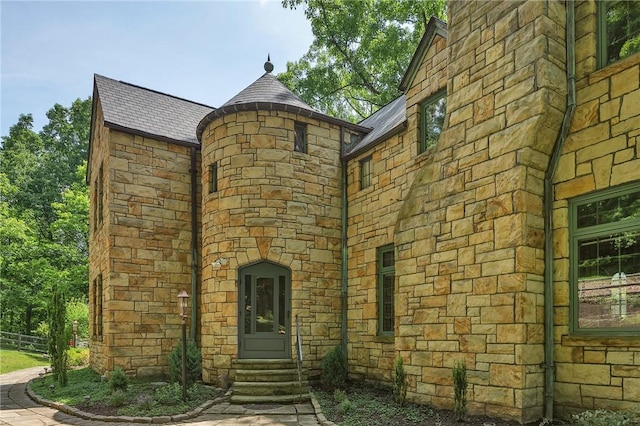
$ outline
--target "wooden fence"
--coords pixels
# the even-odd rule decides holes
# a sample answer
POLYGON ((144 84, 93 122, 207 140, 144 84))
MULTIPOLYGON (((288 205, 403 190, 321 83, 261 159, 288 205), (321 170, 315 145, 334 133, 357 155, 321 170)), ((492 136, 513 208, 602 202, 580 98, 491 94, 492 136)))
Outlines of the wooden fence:
POLYGON ((42 337, 35 336, 31 336, 3 331, 0 331, 0 346, 15 348, 19 350, 43 353, 47 353, 48 349, 47 339, 42 337))

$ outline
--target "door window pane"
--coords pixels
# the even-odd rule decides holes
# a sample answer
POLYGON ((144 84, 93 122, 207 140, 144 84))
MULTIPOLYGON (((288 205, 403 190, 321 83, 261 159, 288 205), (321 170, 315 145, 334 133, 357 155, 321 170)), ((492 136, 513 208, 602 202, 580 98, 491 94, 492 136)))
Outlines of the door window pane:
POLYGON ((256 332, 274 332, 274 278, 258 278, 256 282, 256 305, 255 328, 256 332))
POLYGON ((279 293, 278 308, 278 334, 285 334, 286 305, 285 301, 286 299, 286 276, 279 276, 279 285, 278 289, 279 293))
POLYGON ((252 306, 253 302, 252 297, 252 275, 245 275, 244 313, 244 327, 245 333, 249 334, 252 332, 251 328, 252 306))

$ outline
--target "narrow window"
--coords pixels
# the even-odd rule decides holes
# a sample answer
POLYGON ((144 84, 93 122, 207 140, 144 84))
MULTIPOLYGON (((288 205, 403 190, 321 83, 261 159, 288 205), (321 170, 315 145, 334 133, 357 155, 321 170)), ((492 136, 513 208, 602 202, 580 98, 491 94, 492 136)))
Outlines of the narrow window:
POLYGON ((418 154, 422 153, 435 145, 443 128, 446 110, 446 90, 441 90, 420 104, 420 121, 421 129, 418 150, 418 154))
POLYGON ((360 160, 360 189, 368 188, 371 184, 371 158, 370 156, 360 160))
POLYGON ((378 267, 378 313, 379 335, 389 335, 394 333, 394 323, 395 319, 394 308, 395 265, 395 254, 393 245, 389 245, 378 248, 378 257, 377 261, 378 267))
POLYGON ((99 196, 98 183, 98 179, 95 179, 94 182, 94 192, 93 190, 94 195, 93 212, 93 216, 94 232, 97 231, 98 227, 98 210, 99 196))
POLYGON ((307 126, 303 123, 295 122, 294 127, 294 151, 303 153, 307 153, 307 126))
POLYGON ((94 287, 92 304, 93 306, 93 336, 102 336, 103 332, 103 322, 102 318, 103 314, 102 310, 103 304, 102 279, 102 274, 99 274, 94 280, 94 287))
POLYGON ((581 333, 616 335, 640 334, 640 183, 633 184, 602 191, 570 201, 571 225, 571 247, 570 256, 572 295, 571 306, 573 331, 581 333))
POLYGON ((640 2, 636 1, 619 0, 615 1, 598 1, 598 64, 601 68, 640 51, 640 2))
POLYGON ((215 163, 210 164, 209 169, 209 193, 214 193, 218 191, 218 168, 217 163, 213 162, 215 163))
POLYGON ((98 195, 97 199, 98 211, 98 221, 100 225, 103 223, 104 206, 103 202, 104 194, 104 175, 103 164, 102 162, 99 169, 98 180, 98 195))

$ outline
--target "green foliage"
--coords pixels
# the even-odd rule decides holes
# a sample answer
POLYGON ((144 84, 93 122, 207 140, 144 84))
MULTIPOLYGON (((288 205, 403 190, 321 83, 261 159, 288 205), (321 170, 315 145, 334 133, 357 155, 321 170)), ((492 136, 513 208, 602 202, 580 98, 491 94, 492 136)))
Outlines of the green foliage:
POLYGON ((126 396, 124 390, 120 389, 113 391, 108 401, 109 406, 114 407, 120 407, 124 405, 126 401, 126 396))
POLYGON ((620 411, 611 411, 600 409, 599 410, 587 411, 573 415, 570 424, 574 426, 623 426, 636 424, 640 424, 640 414, 620 411))
POLYGON ((330 389, 344 388, 347 380, 347 363, 341 346, 337 346, 329 352, 323 359, 321 365, 321 381, 323 385, 330 389))
POLYGON ((88 289, 87 239, 88 191, 84 183, 85 165, 89 136, 91 101, 89 97, 85 100, 76 100, 68 109, 56 104, 48 113, 49 122, 39 134, 33 130, 33 119, 31 115, 21 115, 17 123, 10 128, 8 136, 3 136, 0 146, 0 301, 1 305, 0 329, 31 335, 35 328, 47 320, 47 302, 56 283, 65 287, 69 297, 76 298, 86 296, 88 289))
POLYGON ((402 408, 394 401, 392 390, 388 387, 377 386, 371 383, 356 382, 350 384, 346 392, 332 392, 322 389, 315 389, 314 394, 321 406, 322 411, 329 420, 342 426, 398 425, 409 426, 436 425, 440 424, 439 414, 427 405, 422 405, 406 402, 402 408))
POLYGON ((54 371, 54 376, 59 384, 63 387, 67 384, 67 357, 68 341, 65 332, 65 321, 66 305, 64 291, 58 286, 54 286, 53 293, 49 309, 49 336, 48 340, 49 348, 49 353, 54 371))
POLYGON ((359 121, 399 96, 398 85, 424 32, 426 23, 432 15, 445 18, 446 0, 421 1, 417 0, 405 1, 389 0, 367 1, 303 0, 282 0, 283 7, 293 8, 302 7, 314 33, 314 40, 307 53, 296 62, 288 62, 286 72, 277 77, 311 106, 327 114, 353 121, 359 121))
POLYGON ((401 406, 403 406, 405 402, 406 398, 408 382, 406 372, 403 365, 403 359, 399 354, 396 359, 395 366, 395 377, 393 389, 394 397, 395 401, 401 406))
POLYGON ((117 415, 140 417, 174 415, 188 412, 201 405, 206 401, 211 400, 218 395, 213 388, 199 384, 195 384, 187 390, 188 399, 185 403, 181 398, 181 386, 177 384, 171 384, 157 388, 155 384, 148 380, 131 380, 126 390, 120 390, 113 392, 108 382, 102 382, 100 375, 89 368, 69 370, 68 385, 64 388, 57 387, 53 392, 48 388, 50 384, 55 383, 51 375, 32 381, 29 386, 35 393, 46 399, 69 405, 90 412, 94 406, 100 409, 106 406, 118 406, 117 415), (87 395, 91 396, 88 402, 83 398, 87 395))
POLYGON ((125 391, 129 385, 129 381, 128 377, 124 371, 120 367, 116 367, 111 373, 109 379, 109 386, 113 392, 120 391, 125 391))
POLYGON ((333 393, 334 398, 337 403, 339 403, 348 398, 347 397, 346 391, 345 391, 341 389, 335 389, 333 393))
POLYGON ((89 363, 89 348, 70 348, 67 352, 67 365, 70 367, 78 367, 87 366, 89 363))
MULTIPOLYGON (((202 356, 194 341, 188 339, 187 343, 186 354, 186 371, 187 387, 198 381, 201 380, 202 368, 201 364, 202 356)), ((182 383, 182 344, 181 342, 168 354, 169 374, 170 381, 182 383)))
POLYGON ((468 384, 465 361, 456 361, 453 367, 453 371, 454 403, 454 412, 456 415, 458 421, 462 421, 467 413, 467 396, 466 396, 468 384))

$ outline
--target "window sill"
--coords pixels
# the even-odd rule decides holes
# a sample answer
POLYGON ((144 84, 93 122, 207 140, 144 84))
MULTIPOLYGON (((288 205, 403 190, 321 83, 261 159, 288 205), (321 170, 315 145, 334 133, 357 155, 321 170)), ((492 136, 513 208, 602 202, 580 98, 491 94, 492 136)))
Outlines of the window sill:
POLYGON ((628 57, 617 61, 598 69, 591 73, 588 77, 589 85, 593 84, 617 74, 624 70, 640 63, 640 53, 635 53, 628 57))
POLYGON ((623 347, 640 347, 640 331, 635 337, 630 335, 620 336, 584 335, 563 336, 561 340, 562 346, 578 347, 585 346, 600 346, 623 347))
POLYGON ((373 338, 374 342, 379 343, 393 343, 395 342, 395 338, 394 335, 378 335, 373 338))

